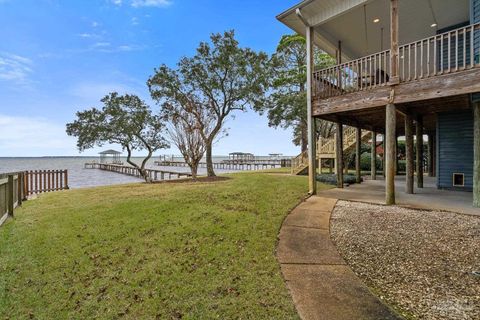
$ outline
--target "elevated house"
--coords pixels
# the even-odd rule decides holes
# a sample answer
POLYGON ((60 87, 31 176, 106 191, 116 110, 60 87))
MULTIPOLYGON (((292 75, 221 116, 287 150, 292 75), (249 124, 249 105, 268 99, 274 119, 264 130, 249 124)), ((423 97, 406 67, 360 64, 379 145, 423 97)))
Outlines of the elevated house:
MULTIPOLYGON (((395 204, 395 184, 396 140, 398 136, 405 136, 406 146, 406 193, 414 193, 415 170, 418 188, 423 186, 423 168, 420 159, 414 160, 414 147, 417 155, 423 155, 423 138, 428 135, 429 149, 429 169, 431 176, 437 176, 437 188, 473 192, 474 206, 480 207, 480 94, 480 40, 480 0, 306 0, 278 15, 280 21, 307 39, 307 74, 309 130, 308 168, 311 193, 315 193, 316 147, 313 118, 322 118, 336 123, 336 146, 334 155, 338 177, 337 186, 342 187, 342 169, 344 146, 344 126, 354 127, 355 145, 359 146, 367 130, 374 145, 378 133, 385 135, 386 204, 395 204), (314 45, 337 58, 337 65, 321 70, 314 69, 313 58, 314 45)), ((376 177, 375 167, 372 166, 372 179, 376 177)), ((357 175, 361 173, 357 161, 357 175)))

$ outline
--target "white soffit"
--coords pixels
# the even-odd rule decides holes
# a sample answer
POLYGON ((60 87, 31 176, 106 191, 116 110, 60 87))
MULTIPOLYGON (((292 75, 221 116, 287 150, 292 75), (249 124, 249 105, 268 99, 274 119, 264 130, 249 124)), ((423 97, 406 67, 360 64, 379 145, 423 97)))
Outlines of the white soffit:
MULTIPOLYGON (((298 33, 304 35, 305 27, 295 13, 295 8, 300 8, 302 14, 309 24, 315 27, 315 44, 333 56, 339 41, 341 41, 344 59, 353 59, 384 50, 389 48, 390 38, 390 0, 307 0, 281 14, 276 18, 298 33), (379 18, 378 24, 372 21, 379 18)), ((405 44, 431 36, 436 34, 437 30, 465 22, 469 20, 469 0, 399 0, 399 44, 405 44), (430 27, 434 23, 438 24, 435 28, 430 27)))

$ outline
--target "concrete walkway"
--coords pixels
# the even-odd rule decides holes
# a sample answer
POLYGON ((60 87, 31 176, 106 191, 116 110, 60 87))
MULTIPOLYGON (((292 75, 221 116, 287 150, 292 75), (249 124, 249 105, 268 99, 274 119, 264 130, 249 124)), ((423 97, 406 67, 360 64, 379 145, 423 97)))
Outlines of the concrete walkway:
POLYGON ((329 227, 330 215, 336 203, 335 199, 312 197, 297 207, 287 216, 280 231, 277 258, 281 265, 281 269, 299 314, 304 320, 317 319, 326 319, 330 320, 345 319, 376 319, 402 319, 397 316, 377 298, 367 288, 346 264, 337 251, 330 239, 329 227))
MULTIPOLYGON (((397 205, 411 208, 433 210, 447 211, 461 213, 465 214, 480 215, 480 209, 472 206, 473 200, 473 196, 472 192, 440 190, 436 188, 436 179, 431 177, 424 177, 424 188, 419 189, 415 185, 415 194, 405 194, 405 176, 397 176, 395 179, 396 195, 397 205)), ((355 184, 342 189, 335 188, 322 191, 318 193, 320 197, 331 198, 350 201, 356 201, 381 204, 385 204, 385 182, 383 177, 378 177, 378 180, 373 181, 367 176, 362 184, 355 184)))

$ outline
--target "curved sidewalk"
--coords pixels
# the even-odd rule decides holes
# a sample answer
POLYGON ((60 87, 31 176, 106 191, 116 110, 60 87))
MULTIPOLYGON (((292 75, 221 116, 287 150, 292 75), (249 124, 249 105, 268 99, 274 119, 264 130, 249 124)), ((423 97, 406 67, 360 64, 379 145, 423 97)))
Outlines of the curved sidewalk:
POLYGON ((316 319, 336 320, 341 319, 376 319, 401 319, 371 293, 368 289, 346 264, 338 252, 330 239, 329 225, 331 213, 337 200, 318 197, 311 197, 294 209, 286 218, 280 231, 277 258, 281 265, 281 269, 300 317, 305 320, 316 319))

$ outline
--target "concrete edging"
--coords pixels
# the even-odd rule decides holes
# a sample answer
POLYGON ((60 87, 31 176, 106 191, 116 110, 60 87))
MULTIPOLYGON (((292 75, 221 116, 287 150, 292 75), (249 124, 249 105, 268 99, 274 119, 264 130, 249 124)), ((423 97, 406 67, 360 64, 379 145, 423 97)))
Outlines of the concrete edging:
POLYGON ((292 297, 298 313, 302 319, 326 319, 331 320, 346 319, 402 319, 370 292, 370 291, 353 272, 340 255, 330 238, 330 217, 338 199, 323 198, 312 196, 293 209, 285 219, 280 230, 277 251, 277 259, 280 264, 282 273, 292 297))

